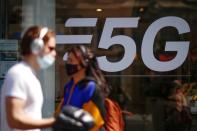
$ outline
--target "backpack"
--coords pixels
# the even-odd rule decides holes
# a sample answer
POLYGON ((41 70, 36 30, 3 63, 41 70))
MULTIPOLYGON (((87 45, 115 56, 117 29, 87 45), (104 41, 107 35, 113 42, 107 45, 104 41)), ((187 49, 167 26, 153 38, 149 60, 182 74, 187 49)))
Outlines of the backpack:
MULTIPOLYGON (((120 107, 118 103, 117 102, 110 99, 110 98, 106 98, 104 99, 105 115, 105 122, 104 127, 105 131, 124 131, 125 124, 123 118, 123 112, 120 107)), ((94 78, 88 77, 86 79, 87 81, 92 80, 96 82, 94 78)), ((129 114, 127 113, 126 113, 124 114, 129 114)))
POLYGON ((105 101, 106 116, 105 129, 107 131, 124 131, 124 128, 125 124, 123 118, 121 109, 117 102, 114 101, 108 98, 106 98, 105 101))

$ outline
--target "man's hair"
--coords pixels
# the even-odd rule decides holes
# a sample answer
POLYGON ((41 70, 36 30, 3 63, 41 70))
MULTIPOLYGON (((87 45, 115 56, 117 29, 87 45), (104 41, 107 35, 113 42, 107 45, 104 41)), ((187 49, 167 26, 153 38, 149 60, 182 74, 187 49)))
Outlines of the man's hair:
MULTIPOLYGON (((43 28, 38 26, 33 26, 29 28, 25 31, 25 32, 22 38, 21 44, 20 47, 20 52, 22 56, 24 56, 32 54, 31 48, 31 44, 33 41, 35 39, 39 37, 41 29, 43 28)), ((43 38, 44 44, 46 44, 49 40, 51 37, 55 37, 55 33, 51 30, 48 30, 48 32, 46 34, 43 38)))

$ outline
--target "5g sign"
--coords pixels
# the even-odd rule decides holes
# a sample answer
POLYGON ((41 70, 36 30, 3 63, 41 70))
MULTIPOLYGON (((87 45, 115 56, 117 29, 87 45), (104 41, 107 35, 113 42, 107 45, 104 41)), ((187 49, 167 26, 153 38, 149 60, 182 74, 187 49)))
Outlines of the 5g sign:
MULTIPOLYGON (((142 41, 141 52, 142 59, 145 65, 152 70, 160 72, 170 71, 175 69, 182 65, 186 58, 189 50, 189 46, 190 42, 188 41, 167 41, 165 47, 165 51, 176 51, 177 53, 175 57, 171 60, 167 61, 160 61, 155 58, 153 51, 153 47, 155 38, 157 33, 163 28, 167 27, 171 27, 176 28, 179 34, 182 34, 190 32, 190 28, 188 24, 184 19, 178 17, 170 16, 168 17, 164 17, 159 19, 155 21, 150 25, 146 31, 142 41)), ((99 64, 101 69, 108 72, 114 72, 121 71, 125 69, 131 65, 134 59, 136 52, 136 46, 135 42, 131 37, 123 35, 112 36, 112 31, 113 33, 114 28, 137 28, 139 21, 139 17, 135 18, 106 18, 106 20, 101 37, 98 47, 102 49, 108 49, 112 46, 116 44, 121 44, 124 48, 124 55, 120 61, 116 62, 111 62, 107 60, 106 56, 97 57, 99 64)), ((91 35, 57 35, 57 44, 90 44, 93 36, 91 35)), ((95 27, 97 22, 97 18, 70 18, 65 22, 65 27, 95 27)))

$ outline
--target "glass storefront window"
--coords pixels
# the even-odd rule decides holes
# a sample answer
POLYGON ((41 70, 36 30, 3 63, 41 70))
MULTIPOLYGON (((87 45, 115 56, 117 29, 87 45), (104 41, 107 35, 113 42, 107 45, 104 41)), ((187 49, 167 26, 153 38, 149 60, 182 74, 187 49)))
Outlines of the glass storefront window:
MULTIPOLYGON (((174 80, 180 80, 185 85, 184 89, 189 102, 192 93, 195 89, 196 77, 195 65, 196 61, 195 57, 197 52, 195 50, 196 46, 195 37, 196 30, 195 25, 196 8, 197 4, 196 1, 182 0, 112 0, 98 0, 94 1, 88 0, 83 0, 79 1, 69 0, 66 1, 60 0, 56 2, 56 31, 58 36, 67 35, 93 35, 91 42, 86 46, 90 46, 94 51, 97 56, 106 56, 108 61, 115 62, 120 61, 126 53, 129 54, 120 41, 110 43, 110 39, 121 35, 128 36, 134 40, 135 45, 129 47, 136 47, 136 51, 135 56, 128 56, 130 62, 132 58, 134 58, 131 64, 127 67, 119 71, 104 71, 106 77, 112 87, 112 98, 119 102, 122 108, 135 114, 133 117, 125 117, 126 121, 126 130, 156 130, 154 131, 162 130, 160 125, 162 125, 160 108, 161 108, 159 103, 163 103, 163 92, 167 85, 174 80), (167 16, 174 16, 185 20, 191 30, 186 33, 179 34, 177 29, 171 26, 167 26, 157 31, 155 36, 151 36, 146 40, 153 39, 154 44, 152 49, 155 59, 164 62, 166 62, 174 59, 177 54, 177 51, 165 51, 167 41, 188 41, 190 42, 188 55, 187 56, 182 64, 173 70, 160 72, 150 69, 144 62, 142 55, 142 44, 148 44, 151 46, 150 42, 143 41, 145 34, 150 26, 156 21, 167 16), (108 40, 103 47, 110 47, 105 49, 101 48, 101 40, 105 39, 103 35, 108 25, 107 20, 110 18, 139 18, 137 26, 131 26, 127 28, 122 26, 113 29, 108 40), (97 18, 96 26, 90 27, 66 27, 66 22, 72 18, 97 18), (194 86, 188 89, 192 82, 194 86), (110 44, 114 44, 111 46, 105 46, 110 44)), ((64 85, 68 78, 65 74, 64 65, 62 59, 66 51, 73 44, 62 40, 57 41, 57 42, 61 41, 57 48, 59 54, 56 65, 56 100, 61 99, 64 85)), ((127 49, 131 52, 135 50, 127 49)), ((118 23, 117 20, 113 23, 118 23)), ((115 66, 110 68, 117 68, 115 66)))

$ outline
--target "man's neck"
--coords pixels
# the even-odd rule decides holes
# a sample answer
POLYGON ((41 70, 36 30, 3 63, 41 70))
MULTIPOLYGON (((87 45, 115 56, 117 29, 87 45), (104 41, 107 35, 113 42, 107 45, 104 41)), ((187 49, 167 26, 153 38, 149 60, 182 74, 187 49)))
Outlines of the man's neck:
POLYGON ((39 69, 38 64, 37 66, 36 62, 33 60, 34 59, 29 56, 25 56, 23 60, 35 71, 37 72, 39 69))

